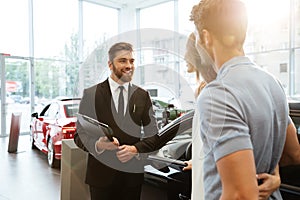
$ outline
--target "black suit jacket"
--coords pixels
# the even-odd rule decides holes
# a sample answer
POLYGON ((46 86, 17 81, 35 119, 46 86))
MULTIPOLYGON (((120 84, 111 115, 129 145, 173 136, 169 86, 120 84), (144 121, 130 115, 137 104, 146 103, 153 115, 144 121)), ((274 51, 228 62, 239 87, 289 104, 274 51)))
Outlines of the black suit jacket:
MULTIPOLYGON (((125 115, 123 119, 118 119, 116 116, 117 112, 112 97, 108 81, 108 79, 103 82, 84 90, 84 92, 79 109, 79 113, 89 116, 101 122, 108 124, 112 129, 115 137, 119 140, 120 144, 134 145, 137 149, 139 153, 144 153, 154 151, 158 138, 157 133, 158 131, 151 100, 148 92, 137 86, 132 84, 129 85, 128 96, 128 103, 125 115), (143 135, 142 132, 142 126, 143 128, 143 135)), ((114 180, 119 177, 122 177, 122 183, 126 178, 127 180, 126 184, 134 186, 142 183, 143 179, 143 169, 144 163, 136 158, 135 157, 126 163, 121 163, 116 156, 116 151, 105 151, 99 155, 95 150, 95 143, 98 138, 89 136, 85 133, 85 131, 77 121, 77 132, 74 138, 75 143, 81 148, 89 152, 88 162, 87 166, 86 183, 90 185, 101 187, 102 186, 107 186, 114 180)))

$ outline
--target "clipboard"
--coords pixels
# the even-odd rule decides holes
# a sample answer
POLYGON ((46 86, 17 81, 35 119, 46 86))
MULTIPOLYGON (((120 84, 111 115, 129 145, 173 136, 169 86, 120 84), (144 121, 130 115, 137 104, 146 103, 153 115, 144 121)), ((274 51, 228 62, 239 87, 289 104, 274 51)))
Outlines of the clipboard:
POLYGON ((174 164, 178 165, 182 167, 186 167, 187 165, 188 164, 183 161, 169 158, 165 157, 163 157, 155 155, 149 155, 147 159, 153 161, 154 161, 170 164, 174 164))
POLYGON ((106 136, 109 140, 109 141, 113 142, 113 131, 108 125, 90 117, 89 116, 78 113, 77 114, 77 119, 79 122, 89 135, 92 135, 93 137, 97 136, 98 137, 106 136))

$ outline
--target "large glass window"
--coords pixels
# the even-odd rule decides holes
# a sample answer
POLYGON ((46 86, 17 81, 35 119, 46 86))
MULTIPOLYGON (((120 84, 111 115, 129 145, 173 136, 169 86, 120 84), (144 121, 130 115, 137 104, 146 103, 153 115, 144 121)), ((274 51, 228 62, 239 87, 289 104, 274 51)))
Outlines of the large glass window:
MULTIPOLYGON (((300 25, 299 21, 300 17, 300 0, 294 0, 295 4, 294 8, 295 10, 295 14, 294 18, 295 24, 295 46, 299 48, 300 48, 300 25)), ((300 67, 298 64, 299 68, 300 68, 300 67)))
MULTIPOLYGON (((107 66, 99 63, 107 59, 107 47, 104 43, 114 36, 118 35, 118 27, 122 28, 118 20, 119 10, 110 7, 106 7, 91 3, 96 1, 82 1, 82 20, 83 35, 78 35, 79 18, 78 11, 79 0, 32 0, 33 4, 34 67, 35 101, 39 106, 46 99, 56 98, 58 96, 78 96, 79 92, 76 86, 81 80, 81 85, 88 86, 103 77, 107 77, 107 66), (83 57, 88 58, 94 51, 93 63, 83 69, 79 69, 80 64, 79 57, 81 37, 83 40, 83 57), (84 70, 84 79, 78 80, 79 70, 84 70)), ((140 43, 134 46, 138 48, 137 69, 134 78, 137 84, 144 85, 149 82, 149 90, 157 88, 152 88, 153 82, 159 82, 163 87, 162 91, 168 88, 170 93, 164 92, 173 97, 187 96, 183 92, 196 86, 194 74, 187 74, 186 69, 186 64, 183 59, 186 39, 190 32, 194 31, 194 24, 189 19, 192 7, 200 2, 198 0, 172 0, 150 7, 141 9, 139 13, 140 29, 152 28, 160 31, 147 35, 141 35, 140 43), (173 31, 178 28, 179 35, 173 31), (174 13, 177 9, 178 13, 174 13)), ((245 48, 245 52, 259 65, 276 76, 283 84, 288 95, 300 95, 300 34, 300 24, 298 20, 300 16, 300 0, 244 0, 248 8, 249 25, 245 48), (294 19, 294 23, 290 23, 290 19, 294 19), (294 11, 290 12, 291 7, 294 11)), ((22 62, 9 59, 7 64, 8 68, 3 76, 9 81, 20 82, 19 77, 23 76, 22 83, 23 90, 21 96, 24 103, 30 101, 28 72, 23 72, 23 67, 28 66, 29 46, 29 1, 11 0, 7 1, 0 1, 0 23, 2 28, 0 34, 0 53, 7 53, 15 56, 24 56, 25 58, 22 62), (10 74, 16 64, 22 73, 16 75, 10 74), (27 75, 27 84, 23 79, 27 75)), ((8 94, 8 102, 12 96, 17 102, 20 94, 8 94)), ((127 6, 138 6, 138 2, 125 4, 127 6)), ((135 12, 134 8, 124 8, 128 12, 135 12)), ((134 14, 128 16, 121 16, 129 19, 133 20, 134 14)))
POLYGON ((86 2, 83 2, 83 29, 84 51, 84 57, 87 57, 97 46, 101 44, 107 39, 115 35, 117 35, 118 31, 118 10, 116 9, 106 7, 86 2))
MULTIPOLYGON (((64 57, 64 47, 74 34, 78 33, 78 2, 75 0, 50 0, 52 1, 44 0, 35 0, 33 1, 34 37, 34 49, 35 57, 52 57, 64 57)), ((20 6, 16 6, 19 2, 15 4, 15 8, 20 6)))
POLYGON ((7 57, 5 60, 6 76, 5 75, 6 81, 6 134, 9 134, 11 122, 12 114, 16 114, 17 115, 21 114, 20 127, 20 132, 22 133, 26 132, 27 134, 29 130, 30 118, 30 107, 26 100, 29 95, 29 67, 30 65, 28 60, 24 60, 11 58, 7 57))
POLYGON ((190 21, 190 17, 192 9, 193 6, 198 4, 199 2, 199 0, 179 0, 178 3, 178 12, 179 28, 179 32, 183 34, 188 35, 195 30, 194 22, 190 21))
POLYGON ((249 22, 248 29, 248 33, 246 41, 246 50, 249 52, 262 52, 270 50, 279 49, 287 49, 289 44, 289 3, 285 0, 280 0, 276 1, 266 0, 263 1, 259 0, 246 0, 246 3, 248 11, 248 16, 249 22))
POLYGON ((295 67, 296 65, 294 74, 295 80, 295 88, 294 95, 299 97, 300 99, 300 48, 295 51, 295 67))
POLYGON ((159 4, 158 5, 147 8, 141 9, 140 14, 140 27, 141 29, 146 28, 152 28, 161 29, 174 30, 174 3, 175 2, 171 1, 170 2, 159 4))
POLYGON ((0 1, 0 23, 1 27, 0 36, 0 53, 5 53, 13 55, 24 56, 29 56, 29 37, 28 14, 28 1, 10 0, 8 1, 0 1))
POLYGON ((48 100, 65 97, 77 97, 78 92, 76 87, 78 80, 78 63, 72 62, 64 62, 56 60, 52 60, 36 59, 34 63, 35 67, 35 96, 37 103, 43 103, 48 100))
POLYGON ((290 51, 290 47, 294 48, 294 46, 290 46, 290 44, 298 45, 300 40, 299 27, 299 23, 296 22, 299 17, 299 0, 289 0, 291 1, 281 0, 276 1, 266 0, 262 1, 256 0, 245 0, 248 9, 248 18, 249 20, 248 31, 245 44, 245 50, 246 54, 251 56, 256 63, 277 77, 283 84, 286 94, 293 96, 295 92, 297 93, 298 84, 296 76, 295 76, 299 70, 300 66, 295 61, 295 67, 290 65, 294 63, 292 59, 297 58, 297 51, 295 55, 289 55, 294 51, 290 51), (290 7, 295 7, 295 16, 291 16, 294 14, 290 12, 290 7), (290 82, 290 75, 295 77, 295 82, 290 82), (295 23, 290 23, 291 17, 295 19, 295 23), (290 74, 291 69, 296 74, 290 74), (295 6, 290 6, 293 1, 295 6), (290 25, 295 26, 296 27, 290 27, 290 25), (295 30, 295 33, 290 33, 295 30), (291 91, 293 88, 296 91, 291 91))

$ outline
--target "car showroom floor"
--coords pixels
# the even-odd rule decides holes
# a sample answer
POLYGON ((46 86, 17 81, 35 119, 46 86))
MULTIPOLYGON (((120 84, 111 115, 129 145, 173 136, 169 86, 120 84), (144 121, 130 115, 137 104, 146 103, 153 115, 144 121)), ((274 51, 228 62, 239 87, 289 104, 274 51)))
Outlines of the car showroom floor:
MULTIPOLYGON (((56 200, 60 200, 60 169, 53 169, 48 166, 46 155, 36 150, 32 150, 31 148, 29 135, 21 135, 19 138, 17 153, 8 153, 8 147, 9 137, 0 137, 0 200, 56 200)), ((167 197, 157 189, 153 190, 153 188, 149 189, 148 185, 144 185, 141 200, 163 200, 167 197)))

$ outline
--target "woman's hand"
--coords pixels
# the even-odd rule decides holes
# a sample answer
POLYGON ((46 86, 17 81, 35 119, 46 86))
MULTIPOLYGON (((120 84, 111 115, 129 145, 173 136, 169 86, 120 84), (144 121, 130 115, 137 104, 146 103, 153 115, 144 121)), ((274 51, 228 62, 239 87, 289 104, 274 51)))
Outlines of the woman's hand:
POLYGON ((278 189, 281 183, 281 181, 279 173, 279 167, 278 164, 273 174, 262 173, 257 175, 257 179, 261 181, 262 183, 262 184, 258 186, 259 192, 259 200, 267 200, 270 195, 276 190, 278 189))
POLYGON ((190 170, 192 169, 192 160, 188 160, 190 161, 186 161, 184 162, 188 165, 182 169, 185 170, 183 171, 190 170))

